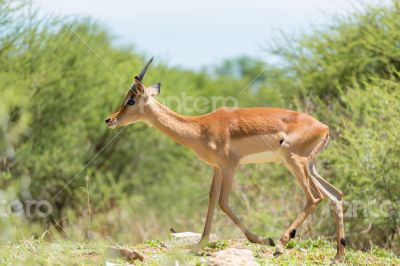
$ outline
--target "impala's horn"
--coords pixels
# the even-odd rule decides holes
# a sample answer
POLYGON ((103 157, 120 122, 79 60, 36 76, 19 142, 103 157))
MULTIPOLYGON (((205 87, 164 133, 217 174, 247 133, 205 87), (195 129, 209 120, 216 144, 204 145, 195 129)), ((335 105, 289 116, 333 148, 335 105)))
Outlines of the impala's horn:
POLYGON ((152 57, 147 63, 144 68, 143 68, 141 72, 137 78, 139 81, 143 81, 142 80, 149 66, 152 62, 154 57, 152 57))
MULTIPOLYGON (((149 66, 152 62, 154 58, 153 56, 147 63, 144 67, 139 75, 140 76, 135 76, 135 79, 140 81, 141 82, 149 66)), ((131 90, 135 93, 136 93, 136 84, 133 84, 132 88, 131 86, 131 90)))

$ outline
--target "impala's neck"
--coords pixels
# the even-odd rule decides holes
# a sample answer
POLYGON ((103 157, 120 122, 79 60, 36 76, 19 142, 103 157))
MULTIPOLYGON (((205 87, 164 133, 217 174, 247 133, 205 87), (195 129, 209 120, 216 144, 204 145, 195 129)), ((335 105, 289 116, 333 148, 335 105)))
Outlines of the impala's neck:
POLYGON ((200 135, 200 128, 199 124, 194 121, 191 117, 184 116, 174 112, 154 99, 154 98, 149 100, 147 113, 145 121, 157 128, 170 137, 179 143, 190 147, 199 139, 200 135))

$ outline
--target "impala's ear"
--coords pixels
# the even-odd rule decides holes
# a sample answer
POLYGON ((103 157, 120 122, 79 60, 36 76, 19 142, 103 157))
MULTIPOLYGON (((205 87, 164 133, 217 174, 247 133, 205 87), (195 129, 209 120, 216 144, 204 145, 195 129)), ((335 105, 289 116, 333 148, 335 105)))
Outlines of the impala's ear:
POLYGON ((147 96, 151 96, 153 97, 157 96, 160 92, 160 89, 161 85, 162 84, 158 83, 157 84, 150 86, 145 89, 145 93, 147 96))

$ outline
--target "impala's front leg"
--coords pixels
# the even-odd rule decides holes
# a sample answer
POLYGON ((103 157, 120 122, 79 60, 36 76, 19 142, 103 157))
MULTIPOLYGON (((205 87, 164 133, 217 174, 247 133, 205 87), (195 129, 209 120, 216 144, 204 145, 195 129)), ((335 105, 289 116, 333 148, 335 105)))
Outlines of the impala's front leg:
POLYGON ((198 251, 199 248, 206 246, 209 242, 209 238, 211 227, 213 217, 216 203, 219 197, 220 190, 221 186, 221 174, 220 169, 216 168, 214 168, 214 173, 211 187, 209 197, 209 204, 207 213, 206 220, 202 236, 200 241, 195 248, 195 251, 198 251))

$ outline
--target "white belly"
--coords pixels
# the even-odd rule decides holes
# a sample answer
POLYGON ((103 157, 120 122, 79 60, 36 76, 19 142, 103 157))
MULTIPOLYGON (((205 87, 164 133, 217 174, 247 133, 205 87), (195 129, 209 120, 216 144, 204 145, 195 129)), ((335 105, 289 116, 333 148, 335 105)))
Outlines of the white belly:
POLYGON ((256 153, 248 155, 244 157, 240 160, 240 164, 255 164, 271 162, 277 162, 281 160, 281 157, 275 152, 270 151, 266 151, 264 152, 256 153))

